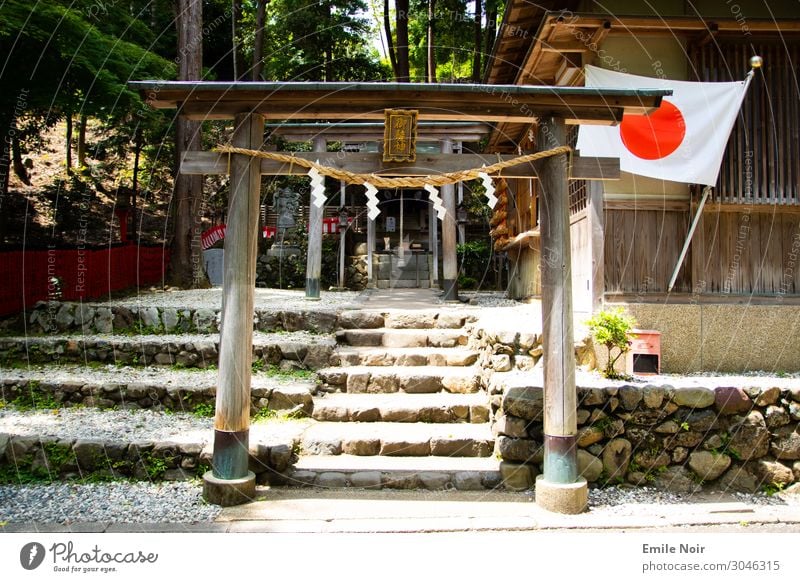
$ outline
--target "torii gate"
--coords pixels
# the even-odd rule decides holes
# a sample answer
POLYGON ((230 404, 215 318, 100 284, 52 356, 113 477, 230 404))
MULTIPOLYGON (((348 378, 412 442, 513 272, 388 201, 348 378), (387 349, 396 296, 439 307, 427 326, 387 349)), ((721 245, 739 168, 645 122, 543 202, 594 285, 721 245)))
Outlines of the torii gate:
MULTIPOLYGON (((321 83, 146 81, 130 83, 153 108, 179 108, 179 114, 194 120, 235 119, 232 146, 250 150, 262 149, 265 120, 382 120, 386 109, 416 109, 420 121, 521 122, 538 124, 536 144, 548 150, 566 145, 565 124, 613 124, 621 121, 623 113, 645 114, 655 109, 670 91, 567 87, 389 83, 321 83)), ((250 393, 257 226, 261 174, 306 174, 304 168, 239 153, 189 152, 182 162, 180 172, 207 174, 230 173, 231 189, 228 212, 214 440, 213 469, 204 475, 204 495, 210 503, 233 505, 250 501, 255 496, 255 476, 248 469, 250 393)), ((547 510, 575 514, 586 509, 587 483, 577 472, 576 447, 577 424, 567 177, 604 178, 609 170, 618 172, 617 160, 572 158, 572 173, 565 153, 503 171, 503 176, 541 179, 540 226, 542 249, 548 253, 541 263, 544 364, 544 472, 536 481, 536 502, 547 510)), ((325 142, 323 136, 315 140, 314 153, 302 156, 362 174, 405 176, 430 175, 432 167, 441 173, 481 167, 497 160, 498 156, 427 154, 424 168, 406 164, 383 163, 378 154, 325 154, 325 142)), ((454 291, 457 274, 455 247, 455 205, 452 194, 443 193, 448 218, 443 221, 443 283, 454 291)), ((309 241, 307 295, 319 294, 321 238, 309 241)), ((322 233, 313 223, 322 217, 312 216, 310 233, 322 233)))

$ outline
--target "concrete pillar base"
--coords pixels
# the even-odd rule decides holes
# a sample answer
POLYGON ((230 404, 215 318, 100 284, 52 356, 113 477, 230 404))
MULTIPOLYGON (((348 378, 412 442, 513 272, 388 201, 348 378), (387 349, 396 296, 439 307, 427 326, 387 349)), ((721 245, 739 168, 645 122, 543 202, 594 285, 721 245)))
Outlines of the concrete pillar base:
POLYGON ((587 482, 583 477, 579 477, 575 483, 567 484, 547 482, 542 474, 536 477, 535 500, 539 507, 552 512, 564 514, 577 514, 585 511, 588 503, 588 489, 587 482))
POLYGON ((214 476, 212 471, 208 471, 203 476, 203 497, 207 502, 225 507, 243 504, 253 501, 255 497, 255 492, 256 478, 254 472, 248 472, 247 477, 236 479, 221 479, 214 476))

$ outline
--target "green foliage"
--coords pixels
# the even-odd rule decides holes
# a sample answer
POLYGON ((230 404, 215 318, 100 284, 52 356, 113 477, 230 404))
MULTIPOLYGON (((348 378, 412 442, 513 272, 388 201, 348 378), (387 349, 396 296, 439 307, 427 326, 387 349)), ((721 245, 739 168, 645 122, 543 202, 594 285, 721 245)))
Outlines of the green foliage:
POLYGON ((268 376, 280 379, 289 380, 307 380, 315 378, 315 372, 307 369, 300 369, 282 370, 276 365, 272 364, 267 367, 265 371, 268 376))
POLYGON ((140 458, 143 466, 147 474, 151 480, 160 480, 163 476, 167 469, 166 461, 162 458, 154 456, 151 452, 147 451, 148 452, 143 452, 140 458))
POLYGON ((30 381, 26 391, 15 398, 11 403, 14 407, 20 410, 40 410, 57 409, 61 407, 61 403, 53 398, 52 394, 46 393, 39 390, 39 383, 35 381, 30 381))
POLYGON ((199 403, 194 406, 193 410, 193 414, 198 417, 202 418, 209 417, 213 417, 215 413, 215 407, 213 403, 199 403))
POLYGON ((304 418, 304 413, 301 411, 291 412, 293 411, 276 411, 265 407, 260 409, 252 416, 252 423, 282 422, 295 421, 304 418))
POLYGON ((636 323, 632 317, 625 314, 622 308, 601 310, 586 322, 590 332, 595 342, 605 346, 608 352, 608 360, 603 375, 607 378, 619 378, 620 376, 614 369, 617 360, 630 349, 631 330, 635 327, 636 323), (616 356, 612 357, 613 349, 619 350, 616 356))
POLYGON ((765 484, 762 488, 763 492, 768 496, 773 496, 783 491, 785 487, 785 483, 780 483, 772 482, 774 483, 765 484))
MULTIPOLYGON (((362 0, 271 0, 267 7, 267 36, 265 50, 265 75, 267 79, 299 81, 357 81, 380 80, 389 76, 387 69, 380 64, 379 57, 365 40, 371 35, 369 20, 366 16, 367 6, 362 0)), ((249 35, 242 45, 250 52, 254 45, 249 35)), ((246 16, 248 23, 254 22, 254 11, 249 11, 246 16)), ((249 23, 249 30, 254 30, 254 26, 249 23)))
POLYGON ((492 255, 492 248, 488 240, 473 240, 457 245, 457 253, 460 269, 459 286, 466 289, 479 287, 484 280, 489 269, 492 255))

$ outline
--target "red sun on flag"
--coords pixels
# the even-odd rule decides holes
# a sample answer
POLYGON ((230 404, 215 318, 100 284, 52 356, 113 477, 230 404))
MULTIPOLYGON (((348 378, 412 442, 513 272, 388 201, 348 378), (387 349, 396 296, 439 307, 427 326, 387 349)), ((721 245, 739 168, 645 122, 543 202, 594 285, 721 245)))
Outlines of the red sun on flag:
POLYGON ((631 153, 640 158, 648 160, 654 160, 663 158, 674 152, 682 143, 686 134, 686 122, 680 110, 672 103, 664 99, 658 109, 648 115, 624 115, 619 129, 622 142, 631 153))

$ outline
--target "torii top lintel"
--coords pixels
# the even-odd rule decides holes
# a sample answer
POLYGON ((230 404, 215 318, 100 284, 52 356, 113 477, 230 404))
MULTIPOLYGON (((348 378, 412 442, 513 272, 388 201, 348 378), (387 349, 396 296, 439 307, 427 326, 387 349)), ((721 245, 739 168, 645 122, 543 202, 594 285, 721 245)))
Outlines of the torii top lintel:
POLYGON ((613 124, 621 120, 623 113, 645 114, 660 106, 661 98, 671 94, 670 90, 650 89, 615 89, 580 87, 528 86, 464 84, 441 84, 349 82, 210 82, 188 81, 140 81, 128 83, 131 88, 138 91, 148 104, 156 108, 180 108, 181 114, 192 119, 231 119, 237 114, 252 112, 260 114, 268 119, 293 120, 383 120, 384 109, 411 108, 419 110, 419 119, 432 121, 533 122, 537 117, 550 116, 561 117, 568 123, 613 124))

